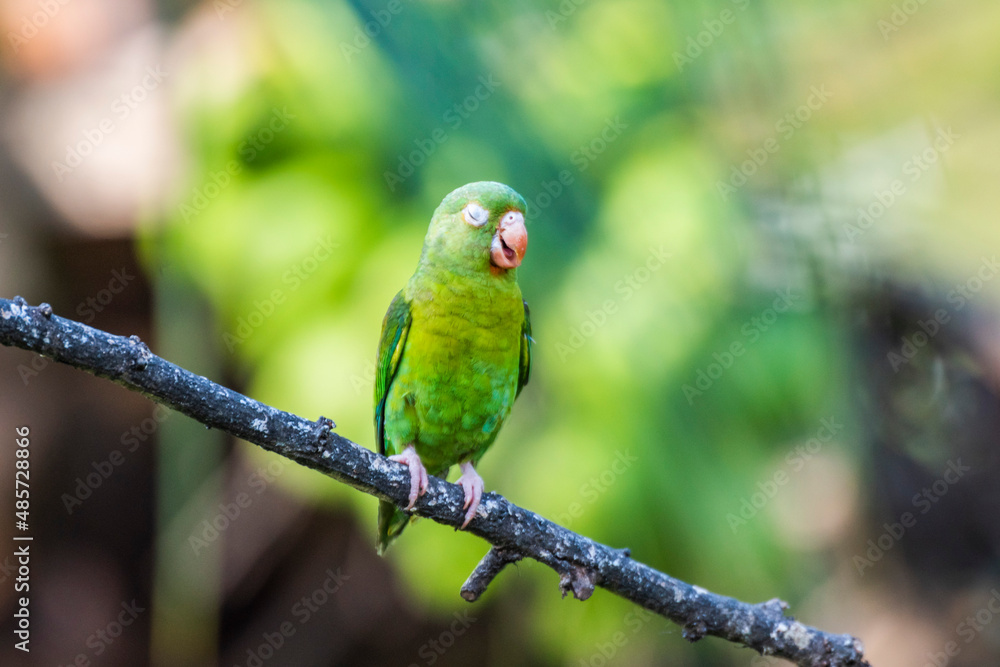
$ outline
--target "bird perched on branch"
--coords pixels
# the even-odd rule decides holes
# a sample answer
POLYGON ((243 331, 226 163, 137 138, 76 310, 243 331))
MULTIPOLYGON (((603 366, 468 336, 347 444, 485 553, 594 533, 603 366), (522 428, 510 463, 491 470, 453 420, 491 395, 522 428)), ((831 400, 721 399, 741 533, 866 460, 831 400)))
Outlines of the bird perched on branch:
MULTIPOLYGON (((485 486, 474 467, 495 439, 529 376, 531 333, 528 308, 516 280, 516 269, 524 258, 528 239, 524 221, 525 201, 510 187, 496 182, 477 182, 460 187, 446 196, 432 216, 417 269, 404 288, 394 297, 384 318, 377 357, 375 387, 375 427, 378 452, 408 467, 411 480, 408 511, 428 488, 428 475, 443 475, 457 462, 462 473, 457 482, 464 488, 464 529, 475 516, 485 486)), ((380 501, 378 543, 380 553, 403 531, 411 516, 387 501, 380 501)))

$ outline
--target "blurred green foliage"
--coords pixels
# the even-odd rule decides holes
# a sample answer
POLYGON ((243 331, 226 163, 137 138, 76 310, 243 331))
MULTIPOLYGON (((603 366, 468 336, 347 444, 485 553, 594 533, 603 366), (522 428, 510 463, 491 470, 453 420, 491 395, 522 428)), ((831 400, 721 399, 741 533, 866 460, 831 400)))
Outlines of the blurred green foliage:
MULTIPOLYGON (((925 108, 900 111, 905 95, 883 99, 885 61, 850 72, 871 51, 885 47, 877 22, 888 10, 877 3, 710 2, 672 5, 652 1, 519 3, 266 1, 200 19, 211 37, 189 38, 178 80, 177 110, 190 146, 190 181, 179 192, 173 215, 146 229, 144 248, 153 270, 167 263, 197 285, 215 306, 217 346, 245 378, 248 393, 263 401, 303 415, 330 415, 340 434, 371 447, 374 357, 383 311, 415 267, 431 211, 455 187, 476 180, 502 180, 530 201, 531 246, 519 280, 532 309, 536 343, 532 381, 481 470, 490 490, 605 543, 630 547, 636 558, 702 586, 753 601, 779 596, 795 602, 809 595, 829 573, 775 528, 775 501, 735 530, 728 518, 831 416, 846 424, 840 443, 850 441, 846 351, 815 284, 816 263, 843 270, 829 259, 843 236, 829 221, 812 224, 838 179, 824 175, 838 146, 922 115, 925 108), (831 86, 831 98, 791 131, 776 124, 808 102, 811 86, 831 86), (728 197, 719 187, 775 136, 779 151, 771 151, 728 197), (789 293, 791 308, 775 307, 789 293)), ((552 573, 529 562, 503 576, 489 596, 509 587, 537 588, 520 608, 541 653, 566 664, 590 664, 596 645, 621 629, 631 640, 621 649, 629 664, 688 654, 690 661, 719 657, 712 648, 697 657, 664 623, 639 623, 631 606, 600 592, 586 605, 559 599, 552 573)), ((446 615, 463 604, 455 594, 486 546, 478 539, 424 521, 405 535, 390 552, 418 603, 446 615)), ((326 502, 352 506, 370 529, 374 545, 375 500, 305 470, 289 470, 280 480, 291 490, 326 502)), ((831 445, 826 454, 849 459, 853 448, 831 445)), ((920 63, 900 33, 904 59, 920 63)), ((934 83, 922 89, 929 100, 941 100, 934 83)), ((871 197, 867 184, 844 199, 871 197)))

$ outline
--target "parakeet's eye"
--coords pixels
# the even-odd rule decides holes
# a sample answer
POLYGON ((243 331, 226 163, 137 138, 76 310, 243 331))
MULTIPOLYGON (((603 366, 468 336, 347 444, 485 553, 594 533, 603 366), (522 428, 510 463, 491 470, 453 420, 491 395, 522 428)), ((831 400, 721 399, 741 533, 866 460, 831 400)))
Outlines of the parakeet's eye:
POLYGON ((467 223, 476 227, 482 227, 488 220, 488 213, 483 207, 476 203, 469 203, 463 211, 463 218, 467 223))
POLYGON ((501 229, 506 228, 516 223, 524 224, 524 216, 520 212, 514 211, 510 211, 504 215, 500 225, 501 229))

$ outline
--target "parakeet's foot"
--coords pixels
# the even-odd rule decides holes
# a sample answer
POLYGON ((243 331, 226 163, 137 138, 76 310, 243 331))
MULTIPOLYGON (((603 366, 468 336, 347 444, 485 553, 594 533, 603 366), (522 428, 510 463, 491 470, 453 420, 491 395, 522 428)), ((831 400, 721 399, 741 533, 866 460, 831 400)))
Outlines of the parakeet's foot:
POLYGON ((461 527, 464 529, 470 522, 475 515, 478 509, 484 489, 484 481, 475 470, 471 462, 460 463, 462 474, 456 483, 462 486, 465 496, 465 500, 462 508, 467 510, 464 521, 461 527))
POLYGON ((413 445, 408 445, 401 454, 390 456, 388 458, 393 461, 405 464, 409 468, 411 485, 409 497, 409 502, 406 508, 408 510, 413 508, 418 497, 424 494, 428 489, 429 481, 428 474, 422 462, 413 445))

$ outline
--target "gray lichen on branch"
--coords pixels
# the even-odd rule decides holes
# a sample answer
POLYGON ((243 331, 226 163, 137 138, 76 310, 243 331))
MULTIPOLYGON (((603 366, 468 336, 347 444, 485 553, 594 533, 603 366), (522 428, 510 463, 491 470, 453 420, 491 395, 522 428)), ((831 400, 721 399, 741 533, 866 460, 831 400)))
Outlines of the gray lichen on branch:
MULTIPOLYGON (((614 549, 580 535, 513 504, 496 493, 487 493, 467 530, 493 545, 462 588, 462 598, 475 601, 508 563, 529 557, 559 573, 561 590, 581 599, 588 599, 597 585, 677 623, 691 642, 712 635, 808 667, 868 667, 860 641, 850 636, 826 633, 784 616, 785 604, 777 599, 754 605, 705 591, 635 561, 626 549, 614 549)), ((334 423, 322 416, 315 422, 268 406, 181 368, 153 354, 137 337, 117 336, 53 314, 47 303, 34 308, 18 297, 0 300, 0 344, 29 350, 112 381, 185 414, 199 422, 282 455, 369 494, 404 507, 408 501, 409 475, 405 468, 333 432, 334 423)), ((432 476, 428 492, 417 501, 414 513, 456 528, 461 525, 463 492, 456 486, 432 476)))

